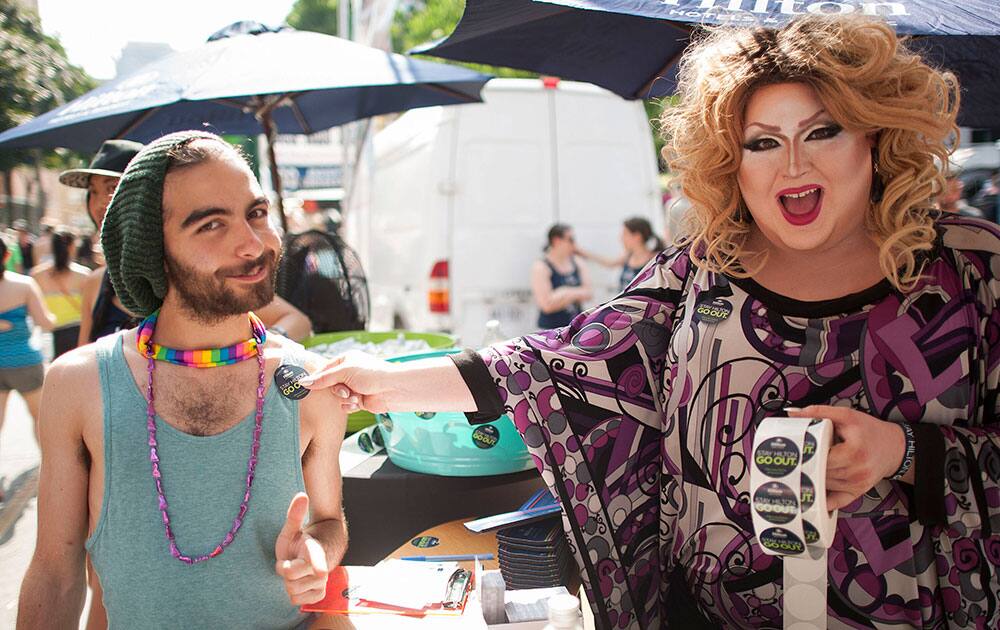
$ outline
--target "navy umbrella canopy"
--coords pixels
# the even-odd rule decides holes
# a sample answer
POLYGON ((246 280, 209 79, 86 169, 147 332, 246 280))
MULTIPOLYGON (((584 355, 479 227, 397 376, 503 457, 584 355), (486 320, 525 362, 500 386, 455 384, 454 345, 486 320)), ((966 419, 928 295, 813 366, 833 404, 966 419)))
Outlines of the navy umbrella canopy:
POLYGON ((199 128, 226 134, 257 134, 265 131, 261 122, 269 117, 281 134, 310 133, 375 115, 426 106, 481 102, 480 89, 490 77, 459 67, 409 58, 327 35, 290 29, 247 28, 240 22, 197 49, 172 54, 129 75, 115 79, 54 110, 0 134, 0 148, 61 147, 94 152, 106 138, 122 138, 146 142, 172 131, 199 128))
POLYGON ((797 15, 813 12, 858 13, 882 16, 901 34, 914 35, 914 43, 932 62, 955 72, 961 82, 963 99, 958 123, 974 127, 1000 127, 1000 11, 995 0, 851 0, 829 1, 797 0, 467 0, 464 16, 449 38, 413 51, 445 58, 512 67, 594 83, 631 100, 669 95, 675 90, 677 64, 694 30, 702 25, 736 23, 778 27, 797 15))

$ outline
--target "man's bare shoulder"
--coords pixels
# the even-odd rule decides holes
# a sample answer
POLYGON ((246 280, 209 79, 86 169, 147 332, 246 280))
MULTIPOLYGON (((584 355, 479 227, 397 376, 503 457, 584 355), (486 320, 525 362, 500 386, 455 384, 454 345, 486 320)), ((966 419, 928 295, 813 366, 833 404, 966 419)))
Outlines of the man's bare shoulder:
POLYGON ((91 343, 81 347, 76 348, 60 356, 52 363, 47 372, 45 382, 46 389, 58 394, 53 398, 53 402, 57 402, 61 399, 68 404, 79 405, 85 400, 92 398, 101 391, 96 345, 91 343))

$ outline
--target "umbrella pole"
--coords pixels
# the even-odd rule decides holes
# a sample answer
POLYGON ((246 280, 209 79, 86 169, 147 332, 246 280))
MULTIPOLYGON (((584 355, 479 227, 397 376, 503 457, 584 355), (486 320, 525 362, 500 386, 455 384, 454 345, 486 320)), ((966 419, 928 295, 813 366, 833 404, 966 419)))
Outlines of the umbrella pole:
POLYGON ((287 236, 288 230, 288 221, 284 210, 282 198, 282 189, 280 177, 277 166, 274 149, 277 132, 272 120, 270 111, 265 109, 260 115, 260 121, 263 127, 267 142, 267 152, 272 186, 276 194, 278 211, 280 216, 283 231, 287 236))

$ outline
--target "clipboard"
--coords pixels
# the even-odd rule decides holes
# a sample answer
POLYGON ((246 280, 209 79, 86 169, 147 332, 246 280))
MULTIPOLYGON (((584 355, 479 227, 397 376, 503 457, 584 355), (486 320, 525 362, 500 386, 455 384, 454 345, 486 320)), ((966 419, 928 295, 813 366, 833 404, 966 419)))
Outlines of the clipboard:
POLYGON ((420 608, 410 608, 359 598, 357 594, 365 583, 378 578, 381 567, 353 566, 337 566, 329 575, 327 583, 326 596, 318 602, 300 607, 303 612, 312 612, 335 615, 374 614, 382 614, 412 617, 441 616, 458 616, 464 613, 470 594, 474 590, 480 568, 477 561, 475 569, 471 571, 460 567, 454 570, 448 580, 447 585, 439 600, 427 602, 420 608))

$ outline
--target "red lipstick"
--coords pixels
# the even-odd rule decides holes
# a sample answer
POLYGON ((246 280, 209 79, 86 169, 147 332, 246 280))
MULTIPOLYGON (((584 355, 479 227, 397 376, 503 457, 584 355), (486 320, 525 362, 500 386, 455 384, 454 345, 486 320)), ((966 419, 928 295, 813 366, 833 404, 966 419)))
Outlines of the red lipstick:
POLYGON ((799 187, 785 189, 779 192, 776 199, 784 217, 791 225, 802 226, 812 223, 819 215, 821 211, 824 191, 822 187, 817 185, 808 185, 799 187))

